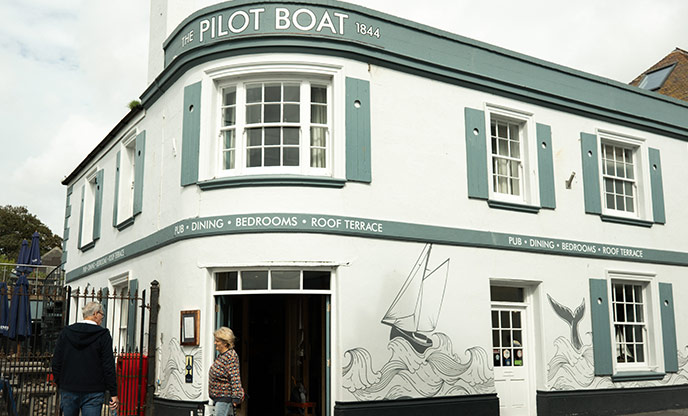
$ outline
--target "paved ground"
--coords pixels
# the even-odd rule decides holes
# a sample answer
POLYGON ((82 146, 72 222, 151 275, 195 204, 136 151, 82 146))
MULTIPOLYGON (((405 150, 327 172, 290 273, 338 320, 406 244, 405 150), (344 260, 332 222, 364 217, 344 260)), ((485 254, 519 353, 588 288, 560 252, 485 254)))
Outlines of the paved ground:
POLYGON ((628 416, 688 416, 688 409, 681 409, 677 410, 668 410, 653 412, 639 413, 635 413, 628 416))

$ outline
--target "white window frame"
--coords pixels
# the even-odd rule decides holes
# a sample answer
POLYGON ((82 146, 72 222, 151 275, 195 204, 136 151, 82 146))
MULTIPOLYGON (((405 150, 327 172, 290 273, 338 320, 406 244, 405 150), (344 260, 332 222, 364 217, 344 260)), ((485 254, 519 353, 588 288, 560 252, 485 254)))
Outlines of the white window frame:
POLYGON ((602 214, 610 216, 646 220, 652 220, 652 212, 651 203, 648 152, 646 141, 642 138, 603 130, 597 130, 599 158, 598 159, 602 214), (604 178, 604 167, 602 147, 606 144, 631 149, 633 156, 635 184, 634 185, 634 200, 635 208, 634 212, 630 212, 607 208, 604 178))
POLYGON ((119 182, 118 199, 117 224, 129 218, 133 217, 135 177, 136 155, 136 145, 137 131, 133 130, 125 136, 121 142, 120 172, 119 182))
POLYGON ((511 203, 537 206, 540 202, 539 195, 536 130, 533 113, 488 103, 485 105, 486 123, 486 135, 489 199, 511 203), (497 192, 494 188, 494 166, 491 139, 492 135, 491 125, 493 119, 519 125, 520 156, 521 162, 519 171, 520 177, 520 195, 515 195, 497 192))
POLYGON ((660 307, 659 303, 658 286, 655 273, 646 273, 608 270, 607 272, 610 328, 612 355, 612 360, 614 368, 614 374, 625 372, 663 372, 663 356, 660 307), (617 344, 614 315, 613 291, 615 284, 622 284, 641 285, 643 300, 645 326, 644 330, 645 342, 645 363, 617 363, 617 344))
POLYGON ((341 66, 328 64, 303 62, 296 63, 284 62, 280 63, 267 62, 254 64, 224 66, 210 69, 205 72, 212 81, 214 91, 212 105, 212 123, 214 127, 211 133, 215 138, 210 150, 214 155, 211 159, 209 169, 204 176, 217 178, 250 175, 279 175, 283 174, 334 177, 343 175, 344 155, 344 117, 335 111, 344 95, 344 76, 341 66), (299 125, 301 125, 299 166, 291 167, 279 166, 246 168, 245 97, 245 90, 239 87, 247 84, 266 82, 296 82, 301 83, 300 104, 300 118, 299 125), (310 128, 311 123, 310 104, 310 82, 327 86, 327 150, 325 168, 310 168, 310 128), (223 141, 221 108, 223 104, 222 88, 237 84, 236 103, 236 134, 235 169, 224 169, 223 152, 224 146, 223 141))
POLYGON ((95 208, 96 198, 95 200, 97 182, 96 184, 98 170, 96 166, 86 175, 86 179, 83 203, 84 204, 83 211, 81 234, 81 246, 83 247, 94 241, 93 235, 95 208))
POLYGON ((123 293, 129 293, 129 277, 130 273, 127 272, 109 279, 111 290, 110 296, 113 296, 108 300, 113 303, 108 306, 108 313, 114 314, 110 321, 114 327, 110 328, 113 340, 113 346, 120 351, 123 347, 126 351, 128 319, 129 308, 127 298, 122 299, 123 293))
POLYGON ((333 290, 335 269, 331 267, 308 267, 282 266, 256 267, 226 268, 216 269, 212 272, 214 289, 214 295, 231 295, 264 294, 301 294, 305 293, 316 294, 332 294, 333 290), (289 289, 272 289, 272 273, 284 271, 300 272, 300 277, 299 288, 289 289), (303 289, 303 276, 304 272, 312 272, 326 272, 330 274, 330 281, 329 289, 303 289), (242 280, 241 275, 245 272, 254 272, 257 271, 268 271, 268 287, 265 289, 244 289, 242 286, 242 280), (228 272, 237 272, 237 290, 221 290, 217 289, 217 274, 228 272))

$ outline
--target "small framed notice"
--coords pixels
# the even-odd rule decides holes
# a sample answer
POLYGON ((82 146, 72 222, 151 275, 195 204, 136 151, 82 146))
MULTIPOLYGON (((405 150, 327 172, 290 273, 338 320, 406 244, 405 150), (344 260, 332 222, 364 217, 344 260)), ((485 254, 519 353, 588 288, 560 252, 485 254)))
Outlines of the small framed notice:
POLYGON ((199 345, 200 310, 190 310, 188 311, 181 311, 180 326, 180 345, 195 346, 199 345))

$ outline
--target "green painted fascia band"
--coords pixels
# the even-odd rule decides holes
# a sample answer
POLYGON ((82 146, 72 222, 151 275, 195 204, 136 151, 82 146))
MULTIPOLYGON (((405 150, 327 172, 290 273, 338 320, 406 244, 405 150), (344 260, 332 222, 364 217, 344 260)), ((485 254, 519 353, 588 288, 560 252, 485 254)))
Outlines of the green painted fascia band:
POLYGON ((314 214, 280 213, 251 213, 236 215, 228 215, 180 220, 145 237, 104 255, 91 262, 71 269, 67 274, 67 282, 102 270, 113 265, 186 239, 225 235, 264 233, 305 233, 432 243, 457 246, 515 251, 533 253, 658 264, 688 266, 688 253, 583 241, 567 240, 519 234, 511 234, 362 218, 314 214))
POLYGON ((242 54, 267 53, 306 53, 355 59, 401 71, 462 86, 532 103, 605 121, 611 120, 618 123, 650 132, 668 135, 681 140, 688 141, 688 126, 684 126, 676 116, 669 120, 661 121, 664 117, 647 117, 643 112, 645 106, 639 107, 632 111, 624 112, 617 111, 612 103, 607 107, 597 104, 588 104, 589 99, 575 100, 552 93, 528 89, 510 82, 504 82, 463 72, 455 68, 438 67, 435 63, 423 63, 356 45, 348 45, 347 50, 340 50, 340 45, 336 42, 325 39, 275 39, 266 37, 259 39, 236 39, 232 44, 214 51, 210 47, 200 52, 186 56, 184 61, 175 61, 158 76, 141 96, 142 105, 147 109, 190 68, 203 63, 242 54), (328 47, 332 44, 337 47, 328 47))

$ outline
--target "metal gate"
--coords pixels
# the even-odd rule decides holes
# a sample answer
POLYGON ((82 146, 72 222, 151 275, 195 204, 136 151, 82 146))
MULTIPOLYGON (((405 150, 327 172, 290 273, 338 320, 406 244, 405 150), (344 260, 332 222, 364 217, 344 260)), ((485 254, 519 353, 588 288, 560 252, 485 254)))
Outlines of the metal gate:
MULTIPOLYGON (((63 286, 61 277, 51 273, 51 278, 29 280, 28 290, 15 288, 13 280, 9 278, 5 286, 0 281, 0 416, 60 416, 59 395, 52 376, 51 363, 56 342, 62 328, 82 319, 81 308, 89 301, 101 302, 106 313, 102 324, 112 333, 120 406, 117 413, 122 416, 137 416, 150 415, 154 386, 155 358, 148 359, 148 352, 156 349, 156 329, 159 288, 157 281, 152 282, 148 298, 146 289, 139 292, 137 287, 130 285, 111 292, 106 289, 98 289, 63 286), (3 300, 8 304, 25 302, 31 314, 26 335, 9 336, 11 325, 3 325, 3 314, 13 307, 3 310, 3 300)), ((109 415, 108 409, 104 405, 102 415, 109 415)))

